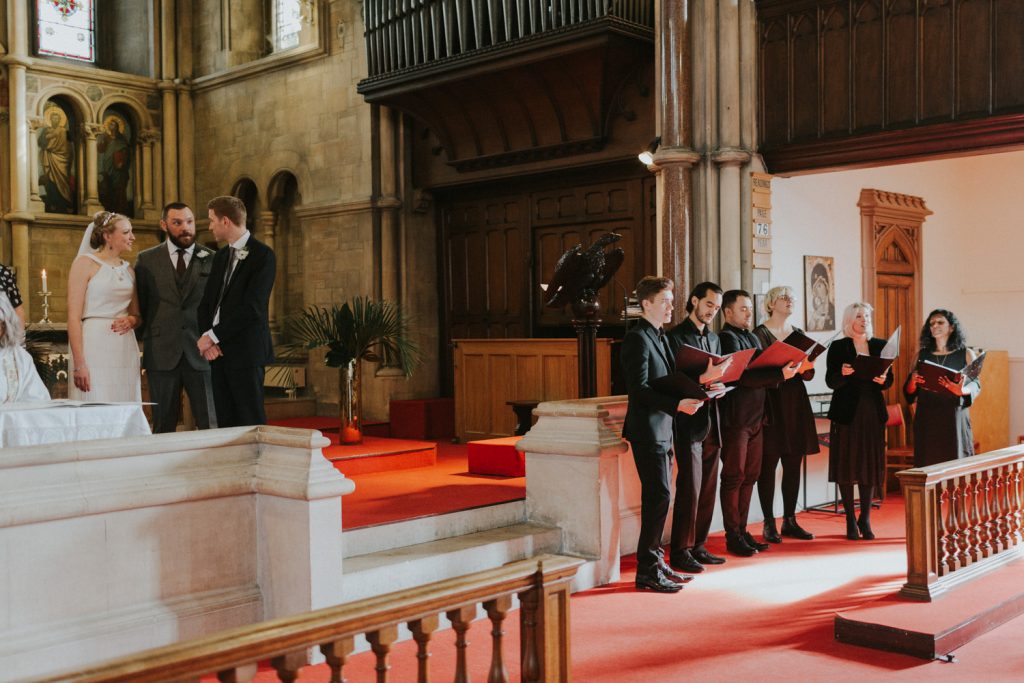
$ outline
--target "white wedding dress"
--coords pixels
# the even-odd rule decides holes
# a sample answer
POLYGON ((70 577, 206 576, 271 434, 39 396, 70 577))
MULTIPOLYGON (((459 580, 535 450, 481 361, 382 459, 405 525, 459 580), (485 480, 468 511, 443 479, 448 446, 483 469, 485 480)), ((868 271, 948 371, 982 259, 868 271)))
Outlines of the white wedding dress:
POLYGON ((134 289, 134 279, 128 263, 123 261, 117 267, 106 264, 93 254, 84 254, 100 265, 100 270, 88 281, 83 310, 83 350, 90 377, 91 391, 83 392, 74 386, 74 359, 69 357, 69 399, 104 402, 140 402, 141 398, 139 349, 134 333, 119 334, 110 330, 114 319, 127 315, 134 289))

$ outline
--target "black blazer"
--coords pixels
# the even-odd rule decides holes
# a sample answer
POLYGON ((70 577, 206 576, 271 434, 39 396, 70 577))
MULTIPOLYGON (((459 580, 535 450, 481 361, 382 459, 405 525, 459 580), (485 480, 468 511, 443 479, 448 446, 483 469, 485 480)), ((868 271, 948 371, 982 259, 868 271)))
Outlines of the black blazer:
POLYGON ((624 367, 628 398, 628 403, 622 437, 632 442, 651 444, 659 442, 670 443, 673 438, 673 418, 677 413, 679 400, 651 388, 648 381, 670 374, 675 366, 665 350, 657 330, 643 318, 625 334, 619 355, 624 367))
POLYGON ((214 257, 208 285, 198 311, 200 334, 212 328, 219 341, 223 356, 220 360, 228 367, 236 368, 265 366, 274 359, 268 319, 268 306, 276 272, 276 258, 272 249, 251 236, 245 246, 246 257, 239 260, 220 304, 220 317, 217 326, 212 325, 223 283, 230 250, 226 247, 219 250, 214 257))
MULTIPOLYGON (((887 420, 887 413, 883 391, 891 386, 894 380, 892 368, 887 374, 885 382, 880 385, 874 381, 861 379, 853 375, 843 376, 841 370, 843 364, 853 362, 858 355, 852 338, 844 337, 835 341, 830 345, 827 355, 826 384, 834 390, 828 415, 829 419, 840 424, 850 424, 863 391, 866 388, 871 390, 863 393, 874 405, 880 423, 884 425, 887 420)), ((872 338, 868 342, 870 355, 878 357, 888 341, 884 339, 872 338)))
MULTIPOLYGON (((710 433, 713 421, 717 430, 717 419, 718 411, 717 400, 710 400, 705 402, 697 412, 691 416, 684 413, 678 413, 676 419, 677 438, 683 439, 687 434, 691 442, 701 441, 710 433)), ((682 345, 687 344, 702 349, 701 340, 702 335, 688 316, 668 333, 670 347, 674 355, 682 345)), ((718 356, 722 353, 720 341, 717 335, 706 327, 704 337, 708 344, 708 350, 718 356)), ((691 379, 698 380, 703 370, 691 379)))
MULTIPOLYGON (((738 383, 737 387, 721 399, 720 414, 723 428, 753 427, 765 423, 766 387, 775 387, 783 380, 782 369, 768 368, 746 371, 738 383)), ((722 353, 727 354, 746 349, 762 349, 760 340, 748 330, 738 328, 726 323, 719 334, 722 353)))

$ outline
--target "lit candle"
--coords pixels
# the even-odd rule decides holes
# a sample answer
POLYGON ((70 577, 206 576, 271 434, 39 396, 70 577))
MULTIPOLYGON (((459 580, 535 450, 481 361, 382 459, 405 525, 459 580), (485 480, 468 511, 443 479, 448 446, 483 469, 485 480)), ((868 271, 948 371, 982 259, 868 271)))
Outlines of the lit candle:
POLYGON ((48 291, 47 286, 47 276, 46 271, 47 270, 43 269, 41 274, 42 288, 43 293, 48 291))

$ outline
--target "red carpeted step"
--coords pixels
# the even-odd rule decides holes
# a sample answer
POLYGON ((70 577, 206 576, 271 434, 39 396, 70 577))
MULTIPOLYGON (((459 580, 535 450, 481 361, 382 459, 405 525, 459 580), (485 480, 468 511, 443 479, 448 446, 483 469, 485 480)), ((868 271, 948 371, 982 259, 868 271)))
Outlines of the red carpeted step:
POLYGON ((473 441, 467 443, 469 473, 516 477, 525 476, 525 458, 524 454, 516 450, 515 446, 522 437, 517 436, 501 438, 473 441))
POLYGON ((323 450, 324 456, 331 461, 335 468, 347 476, 433 466, 436 462, 436 444, 431 442, 364 436, 363 443, 355 445, 331 445, 323 450))
POLYGON ((303 416, 301 417, 284 418, 273 420, 268 420, 268 425, 294 428, 313 429, 321 431, 329 430, 338 431, 339 418, 330 416, 303 416))
POLYGON ((390 400, 389 413, 391 428, 391 435, 397 438, 437 439, 448 438, 454 435, 454 403, 452 398, 428 398, 424 399, 390 400))

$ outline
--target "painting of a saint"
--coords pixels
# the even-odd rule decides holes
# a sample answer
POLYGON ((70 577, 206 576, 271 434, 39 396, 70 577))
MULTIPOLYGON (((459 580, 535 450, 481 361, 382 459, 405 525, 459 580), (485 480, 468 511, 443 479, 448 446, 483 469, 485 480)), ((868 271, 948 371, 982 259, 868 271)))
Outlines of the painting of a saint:
POLYGON ((99 195, 100 201, 106 210, 130 217, 134 216, 133 203, 133 173, 132 162, 133 158, 132 131, 129 119, 118 111, 108 110, 102 122, 104 132, 97 138, 99 195))
POLYGON ((52 100, 45 104, 43 118, 45 125, 40 128, 37 138, 37 143, 39 150, 39 191, 44 203, 45 211, 51 213, 76 213, 77 193, 75 171, 74 146, 71 137, 68 111, 52 100))
POLYGON ((806 331, 834 331, 836 326, 833 257, 804 256, 806 331))

